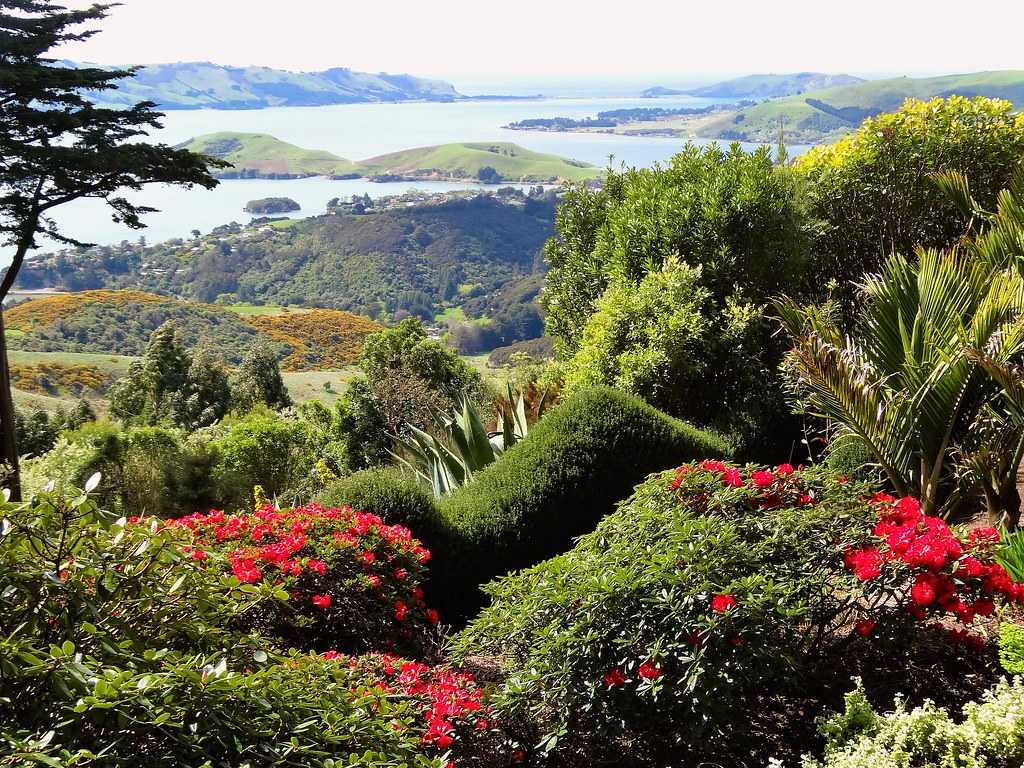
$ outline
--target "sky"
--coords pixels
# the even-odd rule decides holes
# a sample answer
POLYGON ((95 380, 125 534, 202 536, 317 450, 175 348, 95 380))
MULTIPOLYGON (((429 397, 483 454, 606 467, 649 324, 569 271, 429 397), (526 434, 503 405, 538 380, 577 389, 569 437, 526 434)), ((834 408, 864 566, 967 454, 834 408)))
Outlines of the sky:
MULTIPOLYGON (((199 60, 231 65, 262 65, 305 72, 339 66, 370 72, 400 72, 447 79, 459 86, 501 85, 521 78, 533 81, 579 79, 636 80, 670 84, 702 81, 718 75, 809 70, 867 75, 921 75, 1024 67, 1019 31, 1024 28, 1024 2, 1017 0, 771 0, 692 3, 685 0, 516 0, 509 2, 479 0, 122 0, 92 39, 60 49, 62 57, 105 64, 138 64, 199 60)), ((90 4, 79 0, 63 0, 71 8, 90 4)))

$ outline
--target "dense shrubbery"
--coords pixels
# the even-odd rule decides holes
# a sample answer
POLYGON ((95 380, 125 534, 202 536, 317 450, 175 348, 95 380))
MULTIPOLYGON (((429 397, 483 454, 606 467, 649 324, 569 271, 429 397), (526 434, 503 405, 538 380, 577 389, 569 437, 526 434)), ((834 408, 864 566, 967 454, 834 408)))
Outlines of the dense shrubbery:
MULTIPOLYGON (((473 677, 444 666, 432 667, 391 656, 346 657, 331 648, 318 657, 280 649, 286 638, 305 648, 328 640, 326 624, 316 633, 317 622, 274 638, 258 634, 254 617, 290 604, 287 591, 272 578, 251 579, 245 561, 221 555, 240 543, 234 536, 244 518, 192 518, 170 526, 151 521, 128 522, 99 511, 85 494, 70 495, 42 494, 29 504, 0 504, 4 525, 0 531, 0 739, 5 762, 14 765, 158 767, 217 765, 333 765, 441 768, 452 751, 463 765, 477 764, 476 755, 486 755, 488 766, 513 763, 513 745, 501 737, 473 677), (199 541, 227 530, 223 541, 200 550, 186 529, 196 528, 199 541)), ((412 571, 421 571, 423 556, 406 532, 346 511, 333 518, 311 508, 294 513, 260 510, 260 523, 273 529, 259 546, 289 542, 291 524, 310 522, 308 551, 324 557, 334 624, 342 639, 365 636, 341 618, 367 623, 360 610, 394 625, 423 621, 412 604, 404 621, 357 603, 374 573, 356 568, 353 581, 338 574, 359 557, 347 541, 335 544, 327 520, 383 557, 393 548, 398 560, 381 566, 387 599, 412 585, 412 571), (393 567, 404 564, 411 570, 407 581, 395 581, 393 567)), ((319 589, 321 585, 293 575, 285 577, 285 587, 319 589)), ((302 549, 292 552, 315 577, 319 566, 302 549)))
POLYGON ((986 211, 994 208, 997 194, 1008 185, 1024 153, 1024 120, 1007 100, 953 97, 925 102, 910 99, 899 112, 870 118, 854 133, 835 143, 815 148, 795 161, 795 171, 806 180, 810 216, 816 219, 811 292, 821 293, 832 279, 843 298, 853 297, 853 284, 892 253, 910 254, 918 246, 942 248, 951 245, 966 231, 971 218, 929 180, 930 173, 955 170, 966 174, 986 211))
POLYGON ((823 724, 822 731, 828 741, 825 758, 820 762, 810 759, 804 761, 803 768, 902 768, 906 766, 955 766, 959 768, 1018 768, 1024 761, 1024 680, 1018 679, 1011 683, 1002 682, 984 696, 982 701, 965 705, 962 718, 955 718, 930 702, 909 711, 899 700, 895 712, 880 715, 871 707, 863 690, 859 689, 847 695, 845 711, 823 724))
POLYGON ((743 747, 748 698, 773 691, 794 693, 834 644, 873 634, 875 627, 862 619, 866 598, 875 596, 846 567, 848 548, 878 521, 878 509, 867 497, 867 488, 817 471, 800 472, 787 465, 771 470, 706 462, 653 476, 634 496, 566 554, 486 587, 494 601, 455 641, 456 654, 492 653, 504 660, 508 675, 501 706, 509 713, 536 716, 543 748, 565 759, 599 759, 629 748, 630 763, 664 762, 666 755, 722 755, 743 747))
POLYGON ((445 524, 451 528, 451 550, 436 568, 447 610, 463 614, 480 605, 477 585, 510 570, 526 566, 565 550, 573 537, 591 530, 645 475, 669 463, 727 452, 722 440, 669 417, 635 398, 609 389, 586 390, 560 404, 532 428, 528 436, 496 462, 479 473, 473 482, 438 502, 445 524))
POLYGON ((272 584, 278 598, 246 613, 241 626, 274 637, 291 647, 353 651, 382 650, 422 653, 428 643, 429 627, 437 624, 438 613, 426 607, 421 583, 430 554, 404 526, 384 524, 376 515, 316 505, 279 510, 266 503, 250 514, 198 513, 168 521, 168 528, 184 532, 183 555, 230 574, 242 584, 272 584))

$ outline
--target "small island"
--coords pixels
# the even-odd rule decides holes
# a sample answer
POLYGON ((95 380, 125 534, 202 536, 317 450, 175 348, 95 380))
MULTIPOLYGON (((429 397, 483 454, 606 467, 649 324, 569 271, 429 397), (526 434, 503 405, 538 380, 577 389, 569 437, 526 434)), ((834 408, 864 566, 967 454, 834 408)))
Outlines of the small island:
POLYGON ((301 209, 300 204, 292 199, 287 197, 270 197, 249 201, 246 205, 243 210, 248 213, 259 215, 263 215, 285 213, 296 211, 301 209))

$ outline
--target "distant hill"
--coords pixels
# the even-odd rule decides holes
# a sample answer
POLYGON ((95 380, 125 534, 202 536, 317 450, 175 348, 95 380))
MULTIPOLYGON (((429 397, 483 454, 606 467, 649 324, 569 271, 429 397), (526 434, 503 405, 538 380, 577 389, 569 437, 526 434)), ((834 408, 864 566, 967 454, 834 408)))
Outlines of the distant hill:
POLYGON ((219 132, 195 137, 178 146, 195 152, 219 158, 231 163, 233 167, 217 171, 215 175, 221 178, 298 178, 321 175, 348 175, 354 171, 355 165, 351 161, 322 150, 305 149, 265 134, 232 132, 219 132))
POLYGON ((901 78, 867 81, 851 85, 810 92, 760 103, 706 125, 702 135, 711 138, 764 142, 775 141, 781 124, 790 143, 815 143, 828 140, 857 127, 868 117, 897 110, 907 98, 927 99, 955 95, 968 97, 981 96, 1007 99, 1019 108, 1024 106, 1024 71, 994 71, 926 78, 901 78))
POLYGON ((755 74, 729 80, 698 88, 680 91, 660 87, 644 90, 643 96, 687 95, 711 98, 744 99, 770 99, 799 94, 809 91, 819 90, 865 82, 864 79, 845 74, 831 74, 816 72, 802 72, 785 74, 755 74))
POLYGON ((365 335, 381 330, 382 326, 367 318, 333 310, 244 317, 224 307, 185 301, 135 290, 93 290, 32 299, 5 311, 5 324, 17 333, 9 336, 8 345, 13 350, 41 352, 95 353, 137 356, 143 353, 151 333, 165 321, 174 319, 185 342, 191 346, 205 342, 230 364, 237 365, 254 344, 265 342, 276 348, 285 370, 316 370, 341 368, 358 360, 365 335))
MULTIPOLYGON (((204 62, 185 62, 147 65, 120 84, 117 90, 92 94, 93 100, 106 106, 129 106, 141 100, 153 101, 162 109, 251 109, 278 106, 311 106, 371 102, 394 102, 414 100, 452 101, 461 97, 451 84, 438 80, 425 79, 406 74, 365 73, 343 68, 334 68, 319 72, 294 72, 263 67, 233 67, 204 62)), ((97 66, 89 64, 64 61, 65 66, 97 66)))
POLYGON ((387 154, 357 163, 358 171, 367 176, 415 178, 478 178, 489 181, 544 182, 561 180, 580 181, 601 175, 601 170, 589 164, 549 154, 538 153, 509 142, 488 143, 460 143, 423 147, 387 154), (484 179, 481 175, 482 169, 492 169, 500 178, 491 177, 484 179))

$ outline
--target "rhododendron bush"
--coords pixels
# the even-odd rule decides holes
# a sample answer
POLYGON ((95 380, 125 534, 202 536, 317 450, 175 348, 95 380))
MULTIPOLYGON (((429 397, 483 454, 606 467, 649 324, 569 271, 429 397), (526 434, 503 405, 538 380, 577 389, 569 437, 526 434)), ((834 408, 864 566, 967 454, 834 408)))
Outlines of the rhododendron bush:
POLYGON ((266 503, 251 513, 228 515, 219 511, 195 514, 168 521, 168 528, 179 533, 181 553, 207 568, 231 575, 240 587, 270 585, 278 599, 264 601, 244 615, 239 625, 273 635, 290 646, 315 649, 423 651, 440 617, 426 605, 422 583, 431 553, 403 526, 385 524, 379 517, 345 508, 327 508, 314 504, 281 511, 266 503))
POLYGON ((265 636, 260 630, 288 614, 291 631, 323 636, 359 606, 377 605, 374 628, 389 626, 403 643, 407 626, 430 627, 430 617, 416 599, 426 554, 408 532, 355 512, 314 507, 278 511, 264 507, 249 516, 200 515, 174 522, 119 519, 98 509, 87 493, 68 496, 47 492, 24 504, 0 503, 0 762, 5 765, 114 766, 121 768, 178 768, 203 765, 416 766, 474 765, 485 754, 489 765, 513 764, 517 747, 503 738, 473 677, 454 669, 380 655, 343 657, 335 648, 317 655, 284 648, 285 635, 265 636), (373 596, 374 603, 346 594, 346 589, 373 596), (395 607, 397 599, 408 600, 404 612, 395 607))
POLYGON ((487 586, 494 603, 455 640, 456 652, 468 656, 486 650, 507 661, 508 682, 499 700, 501 710, 516 715, 530 714, 540 722, 544 749, 568 756, 610 759, 626 742, 665 756, 682 744, 693 755, 744 741, 751 696, 796 689, 834 644, 867 642, 860 638, 881 631, 873 625, 907 613, 898 599, 916 583, 934 580, 938 600, 925 611, 968 617, 946 592, 947 571, 961 600, 978 614, 1015 589, 1003 581, 986 550, 987 531, 960 542, 933 522, 904 513, 913 505, 874 495, 871 488, 812 468, 738 466, 708 460, 650 477, 624 504, 566 554, 487 586), (920 526, 898 544, 912 566, 873 541, 911 525, 920 526), (968 580, 966 570, 976 567, 984 570, 968 580), (934 547, 942 547, 941 568, 934 547), (914 544, 922 534, 928 546, 914 544))
POLYGON ((1011 601, 1024 602, 1024 584, 1015 584, 995 557, 1001 534, 993 528, 978 528, 959 534, 940 518, 923 514, 916 499, 908 497, 898 499, 880 492, 869 500, 876 513, 874 527, 844 552, 845 567, 857 578, 864 596, 862 616, 857 625, 859 633, 869 636, 882 629, 881 623, 911 619, 931 622, 941 628, 940 620, 946 620, 950 640, 979 650, 986 644, 986 638, 974 630, 976 619, 992 616, 999 604, 1011 601))

